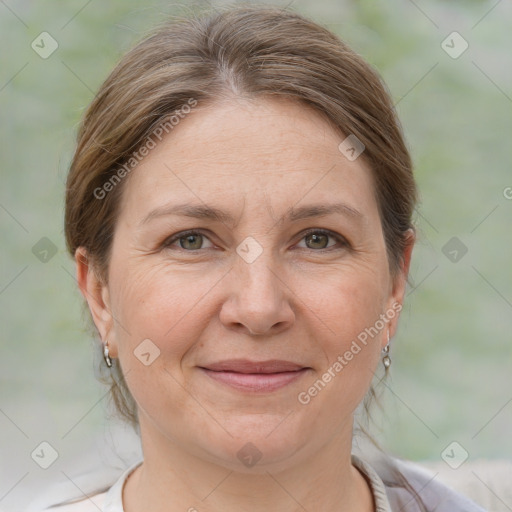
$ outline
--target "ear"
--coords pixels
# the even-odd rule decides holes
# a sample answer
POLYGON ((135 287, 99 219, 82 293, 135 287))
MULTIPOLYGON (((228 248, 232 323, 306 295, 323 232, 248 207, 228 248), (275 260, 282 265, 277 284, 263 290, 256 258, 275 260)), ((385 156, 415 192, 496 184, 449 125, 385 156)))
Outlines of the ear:
MULTIPOLYGON (((388 308, 395 311, 396 315, 389 321, 389 337, 392 338, 396 332, 398 323, 399 313, 401 311, 406 289, 412 253, 416 238, 415 233, 413 229, 408 229, 406 236, 406 241, 404 250, 402 256, 402 261, 400 269, 393 279, 391 292, 388 304, 388 308)), ((387 343, 387 336, 385 336, 384 345, 387 343)))
POLYGON ((117 344, 114 339, 108 338, 112 331, 113 323, 113 317, 111 311, 109 290, 107 285, 99 278, 89 257, 85 248, 79 247, 75 252, 75 260, 77 267, 77 279, 80 290, 87 302, 95 325, 103 342, 109 341, 109 349, 111 357, 117 357, 117 344))

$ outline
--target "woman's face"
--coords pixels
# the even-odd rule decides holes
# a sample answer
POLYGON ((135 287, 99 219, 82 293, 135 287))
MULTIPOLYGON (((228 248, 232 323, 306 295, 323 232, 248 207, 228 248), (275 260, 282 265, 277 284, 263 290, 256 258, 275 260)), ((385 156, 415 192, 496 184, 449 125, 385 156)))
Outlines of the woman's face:
POLYGON ((94 276, 79 261, 79 279, 102 337, 108 338, 111 357, 118 357, 130 390, 137 402, 143 442, 161 447, 174 445, 205 460, 241 470, 248 459, 261 457, 257 467, 293 464, 312 455, 339 436, 350 439, 354 410, 366 394, 389 333, 393 337, 404 289, 404 280, 411 251, 407 251, 404 272, 392 280, 370 170, 360 157, 351 161, 337 148, 344 139, 317 112, 288 100, 235 100, 193 110, 141 161, 126 182, 112 248, 108 284, 96 290, 94 276), (285 360, 305 369, 290 374, 279 367, 267 367, 274 375, 241 375, 240 371, 258 372, 262 369, 233 367, 237 372, 204 370, 231 358, 254 361, 285 360))

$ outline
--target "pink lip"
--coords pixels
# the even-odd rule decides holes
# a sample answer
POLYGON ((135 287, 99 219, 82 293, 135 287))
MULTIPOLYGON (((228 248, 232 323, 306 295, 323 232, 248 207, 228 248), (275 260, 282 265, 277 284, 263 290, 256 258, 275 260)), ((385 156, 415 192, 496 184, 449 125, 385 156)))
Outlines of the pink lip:
POLYGON ((289 361, 281 360, 252 361, 247 359, 229 359, 205 365, 200 367, 208 370, 219 371, 226 371, 240 373, 266 374, 296 371, 305 368, 305 366, 295 363, 289 361))
POLYGON ((216 371, 200 367, 203 372, 213 379, 217 381, 243 391, 264 392, 270 392, 281 388, 300 378, 310 369, 304 368, 292 371, 288 371, 273 373, 242 373, 231 371, 216 371))

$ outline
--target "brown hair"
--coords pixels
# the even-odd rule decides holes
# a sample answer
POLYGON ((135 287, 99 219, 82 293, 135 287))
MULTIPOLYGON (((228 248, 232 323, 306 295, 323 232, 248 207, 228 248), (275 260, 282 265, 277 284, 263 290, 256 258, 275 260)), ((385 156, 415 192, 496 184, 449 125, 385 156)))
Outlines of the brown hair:
MULTIPOLYGON (((292 99, 312 107, 327 118, 332 126, 347 136, 354 135, 366 146, 362 156, 371 167, 391 271, 394 275, 399 269, 416 200, 416 191, 411 162, 390 97, 378 74, 359 56, 327 29, 295 13, 277 8, 243 6, 167 23, 147 37, 124 56, 103 84, 85 114, 78 135, 77 145, 67 181, 65 216, 65 231, 68 250, 73 256, 78 247, 84 247, 99 277, 106 283, 108 279, 109 254, 125 178, 99 199, 95 192, 113 177, 165 118, 193 99, 200 105, 234 95, 254 98, 268 96, 292 99)), ((136 408, 118 365, 114 364, 110 373, 112 396, 119 412, 136 427, 137 423, 136 408)))

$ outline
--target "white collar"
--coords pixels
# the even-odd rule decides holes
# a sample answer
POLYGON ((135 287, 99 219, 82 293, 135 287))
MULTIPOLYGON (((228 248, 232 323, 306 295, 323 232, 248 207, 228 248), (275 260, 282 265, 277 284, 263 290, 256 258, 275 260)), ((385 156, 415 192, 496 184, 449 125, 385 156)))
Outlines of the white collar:
POLYGON ((102 508, 102 512, 124 512, 122 500, 123 487, 128 477, 135 469, 141 465, 143 461, 141 460, 126 470, 113 485, 106 494, 104 504, 102 508))

